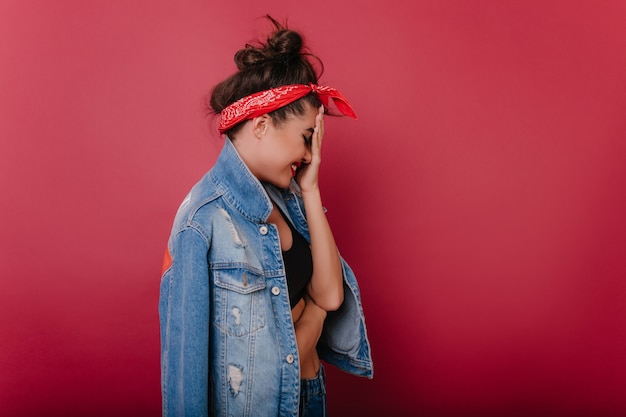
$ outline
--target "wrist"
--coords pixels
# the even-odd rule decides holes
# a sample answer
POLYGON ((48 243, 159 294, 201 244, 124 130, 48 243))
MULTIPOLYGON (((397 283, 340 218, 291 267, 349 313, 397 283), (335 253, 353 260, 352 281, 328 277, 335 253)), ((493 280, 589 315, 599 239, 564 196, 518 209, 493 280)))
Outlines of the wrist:
POLYGON ((313 186, 315 187, 305 189, 301 189, 302 198, 305 200, 309 199, 320 199, 321 201, 321 195, 320 190, 318 186, 313 186))

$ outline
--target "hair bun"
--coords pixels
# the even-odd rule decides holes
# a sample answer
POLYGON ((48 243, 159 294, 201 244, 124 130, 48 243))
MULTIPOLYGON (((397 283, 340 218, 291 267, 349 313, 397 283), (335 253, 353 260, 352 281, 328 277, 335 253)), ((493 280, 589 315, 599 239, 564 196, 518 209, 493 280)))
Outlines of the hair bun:
POLYGON ((234 59, 236 65, 239 70, 244 70, 250 67, 255 66, 268 60, 267 56, 262 49, 256 47, 251 45, 246 45, 246 47, 236 52, 234 59))
POLYGON ((303 46, 303 39, 299 33, 288 29, 277 27, 277 30, 269 36, 265 44, 261 43, 257 45, 246 44, 245 48, 238 50, 233 59, 239 70, 244 70, 262 64, 269 62, 289 63, 300 58, 303 46))
POLYGON ((266 48, 274 58, 291 59, 300 55, 303 45, 303 40, 299 33, 288 29, 283 29, 276 32, 268 38, 266 48))

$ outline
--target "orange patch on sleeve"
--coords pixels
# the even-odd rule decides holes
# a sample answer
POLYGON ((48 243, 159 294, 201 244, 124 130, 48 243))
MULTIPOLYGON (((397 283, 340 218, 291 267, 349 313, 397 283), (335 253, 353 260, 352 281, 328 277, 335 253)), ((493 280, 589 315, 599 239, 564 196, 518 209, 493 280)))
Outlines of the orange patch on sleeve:
POLYGON ((163 274, 171 267, 172 263, 172 258, 169 252, 169 250, 170 249, 166 248, 163 261, 162 270, 162 274, 163 274))

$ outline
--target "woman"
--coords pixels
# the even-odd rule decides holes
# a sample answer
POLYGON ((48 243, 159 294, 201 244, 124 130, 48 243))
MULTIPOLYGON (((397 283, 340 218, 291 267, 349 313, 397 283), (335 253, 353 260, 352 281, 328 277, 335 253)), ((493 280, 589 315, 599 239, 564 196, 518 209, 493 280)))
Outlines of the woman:
POLYGON ((178 210, 164 261, 159 306, 161 333, 163 415, 201 416, 325 416, 325 374, 320 358, 352 374, 372 377, 372 365, 357 283, 351 270, 340 257, 322 206, 318 182, 324 124, 324 106, 332 101, 341 113, 355 117, 347 101, 333 88, 317 85, 317 76, 297 32, 286 29, 268 15, 276 29, 265 42, 255 46, 247 45, 234 56, 239 71, 212 89, 210 108, 220 115, 219 131, 225 135, 225 144, 213 168, 192 189, 178 210))

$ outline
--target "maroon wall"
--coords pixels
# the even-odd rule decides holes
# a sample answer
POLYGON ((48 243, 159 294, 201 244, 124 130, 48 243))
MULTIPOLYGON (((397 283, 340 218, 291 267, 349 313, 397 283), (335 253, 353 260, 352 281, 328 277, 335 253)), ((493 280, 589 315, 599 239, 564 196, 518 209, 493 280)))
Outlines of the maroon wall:
POLYGON ((0 1, 0 254, 0 414, 4 416, 61 416, 158 415, 160 410, 157 300, 161 259, 175 209, 191 185, 212 165, 222 142, 203 115, 201 96, 233 70, 233 51, 270 28, 260 17, 268 12, 305 32, 312 50, 323 58, 327 70, 321 80, 341 90, 355 107, 360 120, 328 119, 322 177, 323 195, 340 249, 359 277, 375 363, 375 378, 370 381, 329 370, 330 412, 337 416, 619 416, 626 414, 626 144, 626 7, 622 1, 505 2, 501 1, 322 2, 267 1, 210 2, 209 1, 0 1))

